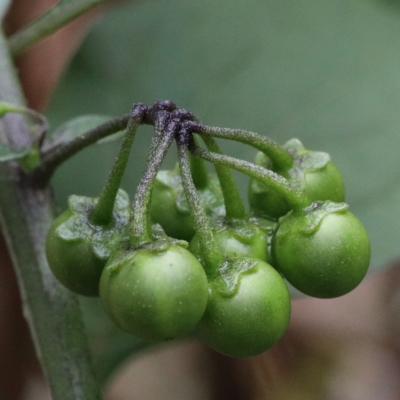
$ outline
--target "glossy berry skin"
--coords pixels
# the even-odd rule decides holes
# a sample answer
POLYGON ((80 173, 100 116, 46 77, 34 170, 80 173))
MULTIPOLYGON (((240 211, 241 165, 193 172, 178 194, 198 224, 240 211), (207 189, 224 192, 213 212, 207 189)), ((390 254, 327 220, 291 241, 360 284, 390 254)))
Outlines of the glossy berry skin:
POLYGON ((293 286, 302 292, 311 296, 321 298, 331 298, 343 295, 354 289, 362 280, 366 274, 370 261, 370 245, 367 233, 359 220, 349 211, 346 203, 316 202, 302 212, 296 213, 292 212, 280 219, 279 226, 272 243, 272 252, 278 269, 293 286))
POLYGON ((70 196, 68 209, 55 219, 48 233, 46 241, 46 254, 49 266, 56 278, 68 289, 78 294, 86 296, 98 296, 100 276, 112 250, 119 244, 129 221, 130 203, 128 195, 124 191, 119 190, 115 204, 112 223, 108 226, 99 226, 91 224, 90 217, 96 203, 96 199, 82 196, 70 196))
MULTIPOLYGON (((179 169, 178 166, 172 170, 162 170, 158 172, 155 182, 153 186, 151 208, 151 217, 153 222, 161 225, 168 236, 178 239, 190 241, 195 233, 193 226, 193 222, 185 195, 183 189, 179 169)), ((204 188, 197 190, 202 205, 209 216, 214 217, 220 216, 225 214, 224 202, 222 192, 216 175, 210 174, 209 184, 204 188)))
MULTIPOLYGON (((273 234, 277 226, 276 222, 260 218, 250 218, 246 220, 230 219, 220 218, 212 222, 212 230, 214 239, 221 253, 227 258, 232 258, 245 257, 256 258, 266 262, 271 263, 270 247, 273 234)), ((199 259, 201 259, 201 253, 200 248, 199 235, 195 234, 189 245, 189 250, 199 259)))
POLYGON ((231 357, 251 357, 262 353, 274 345, 285 332, 290 318, 291 302, 286 284, 278 272, 270 265, 260 260, 245 258, 240 258, 227 262, 222 266, 219 276, 210 281, 210 296, 206 311, 198 327, 198 331, 200 338, 216 351, 231 357))
POLYGON ((147 244, 135 250, 129 250, 111 258, 102 274, 100 284, 100 297, 107 315, 123 330, 139 338, 153 341, 170 339, 182 336, 191 331, 203 316, 207 304, 208 294, 208 285, 206 275, 199 261, 186 249, 176 244, 172 244, 167 241, 160 241, 147 244))
MULTIPOLYGON (((304 148, 300 141, 293 139, 285 144, 286 149, 293 158, 293 164, 292 168, 281 170, 277 169, 263 153, 258 153, 255 160, 256 164, 272 170, 285 177, 292 183, 304 191, 311 201, 323 201, 328 200, 336 202, 343 202, 345 199, 345 193, 343 181, 340 172, 327 153, 311 151, 304 148)), ((254 215, 261 216, 273 219, 277 219, 289 212, 291 208, 288 202, 276 192, 255 179, 251 179, 249 184, 248 195, 250 206, 254 215)))

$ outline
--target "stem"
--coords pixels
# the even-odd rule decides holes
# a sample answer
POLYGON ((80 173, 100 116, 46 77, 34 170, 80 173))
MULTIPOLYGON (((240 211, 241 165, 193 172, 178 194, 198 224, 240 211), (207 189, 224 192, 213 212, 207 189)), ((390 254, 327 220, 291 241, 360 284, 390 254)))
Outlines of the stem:
MULTIPOLYGON (((96 400, 101 398, 92 368, 89 350, 77 297, 59 284, 54 277, 47 264, 45 252, 45 239, 52 221, 51 198, 50 189, 39 190, 29 176, 23 172, 15 162, 0 163, 0 215, 1 229, 5 237, 13 262, 22 298, 24 313, 29 325, 39 359, 48 382, 54 400, 96 400)), ((22 106, 23 102, 18 82, 14 74, 3 38, 0 33, 0 99, 22 106)), ((0 133, 8 132, 13 139, 30 135, 26 122, 19 114, 11 114, 0 120, 0 133)))
POLYGON ((159 110, 154 122, 154 132, 152 138, 150 149, 147 159, 147 163, 151 162, 150 160, 154 158, 155 152, 161 140, 169 122, 170 113, 164 110, 159 110))
MULTIPOLYGON (((147 157, 146 164, 149 164, 154 159, 156 152, 158 146, 169 121, 170 113, 165 110, 159 110, 155 119, 154 124, 154 132, 153 134, 149 153, 147 157)), ((151 232, 152 224, 152 220, 149 206, 152 200, 152 189, 150 192, 150 198, 148 199, 148 203, 146 212, 146 216, 147 232, 151 232)))
POLYGON ((177 127, 176 122, 171 121, 167 126, 162 137, 160 139, 156 149, 151 149, 149 155, 146 169, 136 190, 135 196, 133 201, 130 228, 130 240, 133 247, 137 247, 144 242, 152 241, 151 228, 151 223, 148 214, 151 199, 152 187, 158 171, 165 156, 173 140, 176 128, 177 127))
POLYGON ((256 133, 238 129, 234 129, 214 127, 204 126, 206 125, 200 125, 199 130, 195 131, 203 135, 209 135, 215 137, 233 140, 250 145, 263 153, 270 158, 277 170, 289 170, 293 165, 293 160, 289 153, 284 148, 274 141, 256 133))
MULTIPOLYGON (((222 191, 224 199, 226 214, 227 219, 245 219, 246 215, 245 207, 240 195, 240 193, 237 184, 229 167, 220 164, 216 164, 215 167, 222 191)), ((211 137, 204 136, 203 139, 208 149, 213 152, 221 155, 222 153, 216 141, 211 137)))
POLYGON ((125 129, 131 116, 127 114, 120 117, 113 119, 86 132, 67 143, 60 144, 47 149, 42 156, 41 165, 34 172, 34 177, 43 188, 46 185, 54 172, 61 164, 81 150, 90 145, 105 137, 125 129))
POLYGON ((107 225, 112 221, 114 206, 117 194, 129 157, 131 149, 136 133, 138 127, 141 123, 143 116, 146 111, 145 106, 138 104, 133 107, 131 114, 131 117, 128 122, 126 134, 124 136, 117 158, 109 175, 105 186, 91 215, 91 222, 96 225, 107 225))
MULTIPOLYGON (((197 157, 194 157, 190 152, 189 156, 190 164, 190 168, 191 174, 195 187, 200 190, 206 188, 209 182, 209 176, 207 168, 205 161, 197 157)), ((196 137, 193 136, 195 142, 198 146, 198 141, 196 137)))
POLYGON ((7 113, 11 112, 25 114, 30 116, 37 120, 38 123, 41 128, 41 132, 43 133, 47 131, 48 127, 47 121, 45 117, 45 116, 34 110, 23 106, 19 106, 9 103, 1 101, 0 102, 0 117, 1 117, 7 113))
POLYGON ((201 255, 204 262, 204 268, 208 276, 211 276, 218 266, 223 261, 223 257, 216 244, 214 239, 208 218, 202 206, 193 181, 190 170, 188 145, 185 143, 179 143, 177 140, 179 164, 184 191, 190 208, 190 212, 192 217, 195 231, 199 236, 199 240, 201 255))
POLYGON ((107 1, 105 0, 72 0, 67 1, 58 1, 63 4, 57 4, 35 20, 11 36, 8 41, 10 51, 13 56, 20 54, 29 47, 55 32, 71 21, 98 4, 107 1))
POLYGON ((262 167, 246 161, 208 151, 195 146, 193 150, 193 154, 217 165, 223 165, 239 171, 257 180, 270 187, 287 200, 292 207, 294 211, 298 211, 310 205, 311 201, 302 190, 299 189, 292 184, 283 177, 274 172, 262 167))
MULTIPOLYGON (((21 87, 18 82, 16 74, 16 70, 10 59, 7 49, 2 30, 0 28, 0 71, 1 75, 0 84, 0 99, 14 105, 24 107, 24 100, 21 87)), ((7 114, 0 119, 0 141, 7 144, 12 148, 17 148, 15 149, 32 146, 32 139, 27 124, 26 118, 20 114, 7 114)))
POLYGON ((40 142, 44 137, 44 136, 48 131, 49 126, 46 118, 44 115, 32 109, 24 107, 21 107, 19 111, 17 111, 17 112, 23 113, 30 116, 35 119, 36 119, 39 130, 35 133, 37 138, 40 142))
POLYGON ((18 279, 24 306, 24 314, 28 321, 39 359, 49 384, 53 400, 101 399, 90 358, 89 350, 79 304, 77 297, 57 282, 48 267, 45 252, 45 239, 52 220, 51 197, 49 190, 44 191, 32 189, 32 182, 17 170, 1 163, 0 170, 0 189, 2 194, 0 202, 2 230, 6 238, 18 279), (12 181, 11 176, 15 178, 19 175, 18 181, 12 181))

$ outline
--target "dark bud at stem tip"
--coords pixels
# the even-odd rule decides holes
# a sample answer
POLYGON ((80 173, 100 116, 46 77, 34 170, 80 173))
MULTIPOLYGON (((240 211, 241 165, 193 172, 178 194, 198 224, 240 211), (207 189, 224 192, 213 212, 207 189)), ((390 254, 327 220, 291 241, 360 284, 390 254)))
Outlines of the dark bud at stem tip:
POLYGON ((132 118, 136 118, 143 119, 149 110, 147 106, 145 104, 141 103, 137 103, 133 105, 131 112, 131 116, 132 118))
POLYGON ((141 103, 136 103, 133 107, 131 113, 131 117, 140 118, 141 123, 153 125, 157 122, 167 125, 173 121, 177 126, 173 129, 177 131, 181 129, 191 134, 193 132, 199 132, 201 128, 201 124, 192 113, 185 109, 178 109, 174 103, 168 100, 160 100, 153 104, 153 106, 149 107, 141 103), (176 127, 179 125, 180 128, 176 127))
POLYGON ((153 112, 157 113, 159 111, 163 111, 161 110, 172 112, 176 109, 176 105, 172 101, 166 100, 159 100, 161 101, 157 101, 152 107, 153 112))
POLYGON ((194 115, 187 110, 185 109, 176 109, 178 110, 174 110, 171 116, 173 117, 171 118, 176 118, 180 120, 181 121, 194 121, 195 119, 194 115))
POLYGON ((159 116, 163 114, 166 116, 163 118, 167 119, 172 112, 176 109, 176 105, 172 102, 168 100, 161 100, 154 103, 152 107, 148 108, 146 116, 143 118, 143 122, 146 124, 154 125, 156 121, 159 117, 159 116))

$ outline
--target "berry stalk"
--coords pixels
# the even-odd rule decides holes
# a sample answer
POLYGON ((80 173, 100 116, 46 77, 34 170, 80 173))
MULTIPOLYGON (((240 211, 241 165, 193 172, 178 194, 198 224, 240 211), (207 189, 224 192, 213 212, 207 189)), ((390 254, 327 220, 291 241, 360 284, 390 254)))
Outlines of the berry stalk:
POLYGON ((132 246, 136 247, 142 243, 152 240, 151 229, 151 221, 149 217, 149 209, 150 207, 152 187, 158 171, 165 156, 174 138, 177 128, 177 122, 172 120, 167 125, 161 137, 157 141, 158 143, 156 148, 150 150, 150 151, 145 171, 137 188, 133 202, 130 226, 130 239, 132 246))
POLYGON ((273 189, 287 200, 291 205, 294 211, 298 211, 310 205, 312 201, 305 194, 304 192, 293 185, 286 179, 278 174, 270 170, 246 161, 208 151, 193 145, 191 151, 197 156, 213 163, 216 165, 223 165, 236 170, 258 180, 273 189))
MULTIPOLYGON (((246 215, 244 203, 241 198, 237 184, 229 167, 227 167, 221 164, 215 164, 215 167, 222 191, 224 199, 226 214, 227 219, 245 219, 246 215)), ((222 154, 222 153, 216 141, 211 136, 204 136, 203 140, 209 150, 217 154, 222 154)))
POLYGON ((293 160, 289 153, 282 146, 270 139, 256 133, 239 129, 234 129, 215 127, 210 127, 205 125, 201 125, 195 129, 199 134, 225 139, 229 139, 250 145, 262 152, 268 157, 270 158, 277 170, 283 169, 284 170, 290 169, 293 165, 293 160))
POLYGON ((215 271, 217 267, 223 260, 223 256, 218 249, 214 239, 207 215, 201 205, 190 171, 190 166, 188 144, 183 141, 177 141, 179 165, 181 174, 183 187, 189 206, 195 230, 199 237, 200 248, 201 256, 204 262, 204 267, 207 275, 209 276, 215 271))
POLYGON ((117 158, 109 175, 105 186, 91 215, 91 221, 94 225, 105 226, 112 222, 113 211, 117 193, 128 161, 131 149, 136 133, 137 129, 141 123, 143 118, 148 108, 142 104, 135 104, 132 110, 131 114, 123 140, 117 158))
MULTIPOLYGON (((209 177, 206 162, 198 157, 194 157, 190 152, 189 157, 190 165, 190 169, 193 181, 196 188, 200 190, 206 188, 209 182, 209 177)), ((198 140, 196 137, 192 137, 197 145, 198 145, 198 140)))

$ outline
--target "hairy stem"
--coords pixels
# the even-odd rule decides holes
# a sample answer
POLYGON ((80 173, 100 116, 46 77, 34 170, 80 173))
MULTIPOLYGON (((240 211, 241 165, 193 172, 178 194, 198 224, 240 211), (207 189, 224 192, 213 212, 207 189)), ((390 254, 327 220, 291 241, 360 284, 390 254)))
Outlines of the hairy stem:
POLYGON ((223 257, 216 245, 208 218, 202 206, 193 181, 190 170, 189 153, 187 144, 177 142, 179 163, 184 191, 190 208, 190 212, 193 219, 194 228, 199 238, 201 256, 204 261, 204 268, 208 276, 212 276, 218 265, 223 261, 223 257))
MULTIPOLYGON (((246 215, 245 207, 240 195, 240 193, 237 184, 229 167, 220 164, 216 164, 215 167, 222 191, 224 199, 226 214, 226 218, 245 219, 246 215)), ((203 139, 206 144, 207 148, 214 153, 221 154, 221 150, 215 140, 211 137, 204 136, 203 139)))
POLYGON ((126 128, 131 114, 127 114, 111 120, 76 137, 68 143, 63 143, 47 149, 42 156, 41 164, 34 172, 35 180, 43 187, 46 185, 54 172, 61 164, 81 150, 93 144, 99 140, 105 137, 118 132, 126 128))
MULTIPOLYGON (((146 164, 149 164, 154 158, 159 144, 163 136, 165 130, 170 119, 170 113, 165 110, 159 110, 154 120, 154 132, 153 134, 149 153, 147 157, 146 164)), ((146 214, 147 228, 147 232, 151 232, 152 222, 150 208, 151 201, 152 195, 152 189, 150 192, 150 197, 148 200, 148 204, 146 214)))
POLYGON ((207 151, 194 145, 192 150, 195 155, 211 162, 217 165, 223 165, 239 171, 257 180, 270 187, 286 199, 291 205, 294 210, 300 210, 312 204, 310 200, 303 191, 297 188, 284 178, 276 173, 267 169, 249 162, 231 157, 207 151))
POLYGON ((197 132, 203 135, 209 135, 215 137, 237 141, 246 144, 250 145, 263 153, 270 158, 277 170, 285 170, 290 169, 293 165, 293 160, 289 153, 284 148, 274 141, 256 133, 248 131, 237 129, 222 128, 205 126, 206 125, 201 125, 197 132))
POLYGON ((146 162, 148 163, 152 162, 149 160, 153 159, 157 148, 163 136, 169 122, 169 118, 170 116, 168 112, 164 110, 160 110, 157 114, 154 123, 154 132, 152 138, 150 149, 146 162))
MULTIPOLYGON (((59 284, 55 279, 48 266, 45 253, 45 238, 52 221, 51 198, 49 189, 39 190, 29 175, 25 174, 15 162, 0 163, 0 218, 1 228, 6 240, 16 273, 23 303, 24 313, 29 325, 39 359, 47 379, 54 400, 97 400, 101 397, 91 364, 88 346, 77 297, 59 284)), ((0 98, 17 105, 23 105, 20 89, 12 68, 8 68, 4 60, 9 60, 4 39, 0 34, 0 83, 0 98)), ((0 120, 0 136, 8 134, 16 140, 30 135, 29 130, 21 115, 11 114, 0 120)))
POLYGON ((146 169, 136 190, 135 196, 133 201, 130 228, 130 239, 132 246, 136 247, 142 243, 152 240, 151 229, 151 225, 149 217, 149 212, 153 183, 163 160, 173 140, 176 128, 175 122, 170 122, 167 126, 163 134, 159 140, 156 148, 150 150, 150 156, 147 163, 146 169))
MULTIPOLYGON (((190 152, 189 157, 191 174, 195 187, 200 190, 206 188, 209 181, 209 177, 206 162, 198 157, 194 157, 190 152)), ((194 137, 195 143, 198 144, 196 139, 198 138, 194 137)))
POLYGON ((146 111, 146 107, 141 104, 138 104, 133 107, 129 121, 127 126, 127 130, 124 136, 121 147, 116 160, 109 175, 105 186, 91 215, 91 222, 96 225, 108 225, 112 220, 113 210, 117 194, 129 157, 131 149, 136 133, 137 129, 140 124, 144 114, 146 111))

